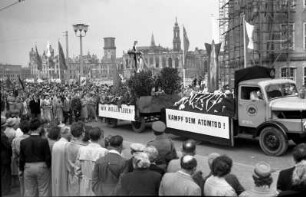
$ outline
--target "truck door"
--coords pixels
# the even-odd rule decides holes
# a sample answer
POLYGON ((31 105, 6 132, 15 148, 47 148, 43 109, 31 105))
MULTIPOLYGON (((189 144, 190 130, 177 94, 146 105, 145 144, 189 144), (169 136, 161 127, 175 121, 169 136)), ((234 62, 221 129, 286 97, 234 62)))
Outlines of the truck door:
POLYGON ((239 87, 238 104, 238 115, 239 125, 242 126, 248 127, 255 128, 264 122, 266 118, 266 112, 265 108, 266 103, 263 97, 263 95, 260 89, 260 87, 254 86, 243 86, 243 85, 239 87))

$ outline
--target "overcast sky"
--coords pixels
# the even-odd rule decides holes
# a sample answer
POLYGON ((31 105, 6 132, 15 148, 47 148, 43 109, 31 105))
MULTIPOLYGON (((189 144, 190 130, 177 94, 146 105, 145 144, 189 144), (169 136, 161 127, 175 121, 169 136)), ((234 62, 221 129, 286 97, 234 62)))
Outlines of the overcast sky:
MULTIPOLYGON (((181 41, 182 39, 182 26, 185 26, 190 43, 189 51, 196 47, 204 49, 204 43, 212 41, 212 30, 211 15, 218 17, 218 0, 25 0, 25 2, 19 3, 7 9, 0 11, 0 63, 18 64, 23 66, 27 66, 29 61, 29 50, 36 45, 40 54, 46 49, 47 43, 49 40, 57 55, 57 40, 61 42, 65 52, 66 46, 63 32, 67 30, 69 33, 69 56, 71 57, 79 55, 79 39, 75 36, 72 25, 76 23, 85 23, 89 25, 89 29, 87 35, 83 39, 83 54, 87 54, 88 51, 97 55, 99 59, 103 57, 103 37, 116 37, 115 43, 117 48, 117 57, 122 57, 123 51, 131 48, 134 40, 138 40, 138 46, 146 46, 150 45, 152 32, 154 35, 155 43, 165 47, 172 48, 173 28, 176 16, 181 30, 181 41)), ((19 0, 0 0, 0 8, 4 7, 19 0)))

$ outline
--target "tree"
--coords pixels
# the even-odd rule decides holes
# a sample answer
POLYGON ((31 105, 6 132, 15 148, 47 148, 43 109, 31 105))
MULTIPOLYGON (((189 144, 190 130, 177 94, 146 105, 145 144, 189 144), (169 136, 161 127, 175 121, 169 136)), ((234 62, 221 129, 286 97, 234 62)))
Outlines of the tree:
POLYGON ((131 94, 136 97, 145 96, 150 96, 151 94, 152 87, 154 86, 154 81, 152 77, 152 72, 148 70, 143 70, 138 73, 136 73, 132 76, 130 78, 127 82, 127 84, 131 91, 131 94))
POLYGON ((164 67, 161 71, 160 76, 159 74, 159 79, 161 84, 161 88, 163 89, 166 94, 170 94, 170 95, 175 93, 175 91, 179 90, 181 85, 181 78, 177 69, 176 68, 164 67))

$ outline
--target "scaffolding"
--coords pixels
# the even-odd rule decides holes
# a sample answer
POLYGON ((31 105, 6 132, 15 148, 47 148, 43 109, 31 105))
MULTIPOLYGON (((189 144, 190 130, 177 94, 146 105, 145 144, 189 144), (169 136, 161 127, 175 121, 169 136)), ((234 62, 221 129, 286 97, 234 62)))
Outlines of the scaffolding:
POLYGON ((243 15, 246 22, 254 26, 254 31, 253 36, 254 46, 253 50, 247 49, 246 61, 248 67, 257 65, 270 67, 274 67, 275 63, 279 61, 287 61, 288 68, 286 76, 290 76, 290 71, 289 67, 290 61, 290 53, 292 50, 294 43, 294 15, 296 2, 293 0, 219 0, 219 30, 220 40, 223 44, 222 49, 222 57, 220 57, 221 83, 224 84, 228 84, 233 88, 234 80, 234 71, 244 67, 244 60, 243 21, 243 15))

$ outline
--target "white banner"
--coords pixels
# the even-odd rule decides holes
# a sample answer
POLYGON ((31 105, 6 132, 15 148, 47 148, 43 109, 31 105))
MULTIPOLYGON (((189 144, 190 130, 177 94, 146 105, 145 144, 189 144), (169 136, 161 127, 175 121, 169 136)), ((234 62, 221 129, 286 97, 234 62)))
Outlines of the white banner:
POLYGON ((102 117, 113 118, 122 120, 135 121, 135 106, 133 105, 121 105, 121 109, 120 107, 119 109, 117 105, 109 104, 99 104, 99 116, 102 117))
POLYGON ((226 139, 230 139, 230 132, 229 117, 224 116, 220 116, 208 114, 198 113, 186 111, 174 110, 170 109, 166 109, 166 119, 167 127, 185 131, 193 132, 194 133, 203 134, 215 137, 225 138, 226 139))

